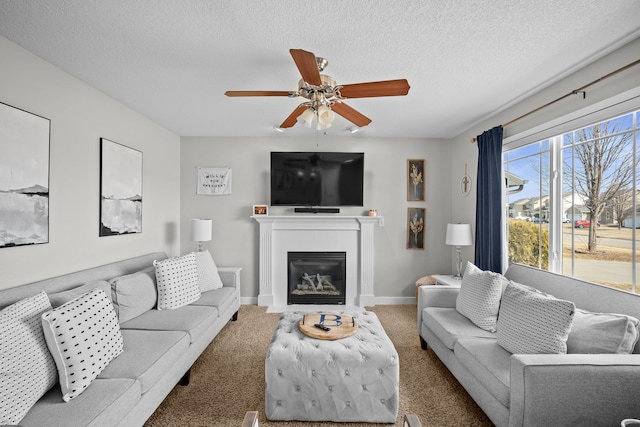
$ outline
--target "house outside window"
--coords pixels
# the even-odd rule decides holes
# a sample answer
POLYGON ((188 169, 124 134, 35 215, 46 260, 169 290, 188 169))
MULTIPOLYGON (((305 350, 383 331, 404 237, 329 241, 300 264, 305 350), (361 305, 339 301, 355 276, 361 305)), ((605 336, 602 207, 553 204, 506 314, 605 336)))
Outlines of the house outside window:
POLYGON ((517 262, 633 292, 640 292, 639 244, 640 212, 640 110, 639 110, 519 147, 502 151, 506 185, 506 203, 508 263, 517 262))

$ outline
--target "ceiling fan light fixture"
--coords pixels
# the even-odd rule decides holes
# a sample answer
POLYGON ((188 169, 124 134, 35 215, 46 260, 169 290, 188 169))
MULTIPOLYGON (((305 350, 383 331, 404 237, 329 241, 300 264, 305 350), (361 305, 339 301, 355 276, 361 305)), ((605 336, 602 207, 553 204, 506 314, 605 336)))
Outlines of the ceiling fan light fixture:
POLYGON ((297 121, 302 124, 308 128, 311 128, 312 125, 315 117, 315 113, 312 108, 309 108, 303 112, 299 117, 298 115, 297 121))
POLYGON ((318 118, 317 129, 320 130, 330 128, 335 117, 335 113, 326 105, 321 105, 318 109, 318 118))

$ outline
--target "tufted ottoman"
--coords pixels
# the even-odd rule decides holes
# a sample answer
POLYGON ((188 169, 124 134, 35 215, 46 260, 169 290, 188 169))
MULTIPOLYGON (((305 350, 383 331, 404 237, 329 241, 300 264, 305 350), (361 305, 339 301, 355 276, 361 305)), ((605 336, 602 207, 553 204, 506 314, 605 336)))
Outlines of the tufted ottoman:
POLYGON ((399 359, 396 351, 374 312, 345 312, 353 317, 360 326, 353 336, 333 341, 310 338, 299 331, 298 324, 304 313, 296 312, 283 313, 267 352, 265 364, 265 407, 266 417, 271 420, 291 420, 316 421, 394 423, 397 419, 399 392, 399 359))

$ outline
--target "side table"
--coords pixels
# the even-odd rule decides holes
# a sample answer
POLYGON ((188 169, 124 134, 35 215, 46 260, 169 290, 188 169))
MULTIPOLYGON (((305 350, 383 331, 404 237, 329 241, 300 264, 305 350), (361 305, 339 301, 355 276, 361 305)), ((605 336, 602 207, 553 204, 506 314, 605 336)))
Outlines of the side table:
POLYGON ((436 281, 436 285, 446 285, 460 287, 461 285, 461 279, 454 278, 452 275, 433 275, 436 281))

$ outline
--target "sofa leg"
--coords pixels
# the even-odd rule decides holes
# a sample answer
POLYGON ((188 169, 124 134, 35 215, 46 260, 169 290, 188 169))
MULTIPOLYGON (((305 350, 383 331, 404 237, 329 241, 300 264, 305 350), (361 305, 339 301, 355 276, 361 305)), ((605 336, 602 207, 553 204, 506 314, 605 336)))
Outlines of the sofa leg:
POLYGON ((236 311, 232 317, 231 320, 233 321, 237 321, 238 317, 238 311, 236 311))
POLYGON ((427 350, 428 346, 426 341, 420 335, 420 342, 422 350, 427 350))
POLYGON ((190 382, 190 375, 191 369, 189 368, 180 380, 179 383, 179 385, 184 386, 188 386, 190 382))

